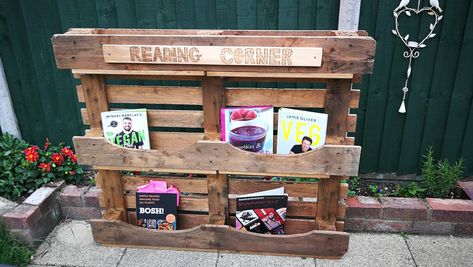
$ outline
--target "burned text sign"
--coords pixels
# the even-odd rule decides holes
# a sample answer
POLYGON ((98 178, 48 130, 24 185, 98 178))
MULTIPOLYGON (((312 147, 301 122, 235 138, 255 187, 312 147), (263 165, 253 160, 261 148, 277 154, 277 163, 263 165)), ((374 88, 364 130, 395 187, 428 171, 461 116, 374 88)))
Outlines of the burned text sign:
POLYGON ((266 66, 297 66, 320 67, 322 62, 322 48, 318 47, 245 47, 223 46, 170 46, 140 45, 113 45, 105 44, 103 47, 103 54, 106 63, 127 63, 150 64, 185 64, 208 65, 235 65, 266 66))

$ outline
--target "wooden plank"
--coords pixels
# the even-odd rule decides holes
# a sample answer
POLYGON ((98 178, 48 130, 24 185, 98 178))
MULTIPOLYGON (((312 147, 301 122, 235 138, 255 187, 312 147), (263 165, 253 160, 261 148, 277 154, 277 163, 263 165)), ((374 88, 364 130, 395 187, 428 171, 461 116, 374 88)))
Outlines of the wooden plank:
MULTIPOLYGON (((250 36, 336 36, 339 31, 331 30, 222 30, 200 29, 112 29, 90 28, 70 28, 65 33, 65 35, 94 34, 114 34, 127 35, 131 34, 138 35, 194 35, 198 36, 207 35, 227 35, 250 36)), ((366 31, 346 31, 344 36, 367 36, 366 31)))
POLYGON ((152 104, 163 104, 186 105, 202 105, 202 92, 200 87, 172 86, 143 86, 121 85, 108 85, 107 90, 110 103, 129 103, 152 104))
POLYGON ((375 42, 371 37, 330 36, 304 37, 245 36, 151 36, 93 34, 91 35, 56 35, 52 37, 53 48, 55 52, 56 62, 59 68, 80 69, 125 70, 168 71, 196 71, 233 72, 237 71, 254 72, 298 73, 296 72, 315 73, 364 73, 371 72, 374 60, 375 42), (309 67, 271 67, 245 66, 167 65, 132 64, 121 63, 111 64, 104 62, 102 48, 102 44, 129 44, 134 43, 142 45, 149 45, 153 44, 170 45, 219 46, 237 45, 246 46, 266 46, 303 47, 323 47, 323 53, 322 66, 317 68, 309 67))
POLYGON ((101 112, 108 111, 108 99, 104 82, 103 77, 96 75, 82 75, 81 78, 81 87, 83 91, 84 100, 86 104, 88 113, 89 123, 91 131, 98 131, 102 129, 101 112))
MULTIPOLYGON (((125 85, 108 85, 107 88, 108 101, 111 103, 127 103, 150 104, 163 104, 186 105, 202 105, 202 91, 200 87, 170 86, 147 86, 125 85)), ((84 102, 85 100, 82 86, 77 86, 76 88, 79 102, 84 102)))
POLYGON ((361 148, 357 146, 340 146, 326 145, 316 150, 305 153, 292 155, 258 154, 240 150, 227 143, 212 141, 200 141, 184 150, 175 152, 169 152, 165 150, 138 150, 128 149, 111 144, 103 138, 91 137, 74 137, 73 139, 76 151, 79 156, 79 163, 85 165, 92 165, 99 169, 106 168, 110 169, 133 170, 151 169, 155 170, 164 169, 175 172, 193 172, 192 170, 211 173, 216 171, 235 172, 249 172, 264 175, 268 172, 277 173, 283 176, 298 176, 298 174, 312 175, 316 178, 318 174, 327 175, 357 175, 361 148))
POLYGON ((227 88, 225 94, 228 106, 253 106, 272 105, 276 107, 324 107, 325 95, 325 89, 289 89, 267 88, 227 88))
POLYGON ((337 210, 338 196, 339 189, 341 176, 333 176, 329 179, 324 179, 320 181, 318 195, 317 210, 315 218, 316 222, 316 229, 323 230, 329 230, 334 231, 336 230, 335 226, 337 210))
POLYGON ((244 66, 301 66, 320 67, 322 62, 322 47, 289 47, 245 46, 218 46, 160 45, 145 45, 136 43, 123 45, 107 44, 102 45, 104 61, 108 63, 160 64, 189 65, 221 65, 244 66))
POLYGON ((345 144, 346 135, 347 131, 347 119, 349 110, 349 106, 351 95, 351 80, 334 80, 327 82, 327 88, 325 106, 325 111, 328 115, 327 136, 326 144, 345 144))
POLYGON ((346 121, 347 132, 354 132, 356 131, 357 115, 353 114, 349 114, 347 117, 347 123, 346 121))
POLYGON ((317 197, 318 183, 302 182, 271 181, 248 179, 229 179, 229 194, 233 194, 240 195, 246 194, 273 189, 281 187, 284 187, 285 193, 292 197, 317 197))
MULTIPOLYGON (((147 109, 148 125, 150 127, 172 127, 195 128, 203 128, 203 112, 196 110, 197 111, 189 110, 157 110, 147 109)), ((83 123, 87 126, 89 123, 88 113, 86 108, 81 108, 81 114, 83 119, 83 123)), ((122 110, 117 108, 113 108, 109 110, 122 110)))
POLYGON ((221 140, 221 129, 220 112, 221 108, 225 107, 225 95, 224 80, 219 78, 205 78, 202 82, 202 97, 204 120, 204 131, 206 140, 221 140))
MULTIPOLYGON (((180 206, 178 207, 178 211, 180 212, 184 211, 201 212, 208 212, 209 210, 209 205, 207 197, 197 196, 181 196, 180 199, 180 206)), ((136 199, 134 195, 126 195, 125 198, 126 203, 127 207, 131 209, 135 209, 136 207, 136 199)))
POLYGON ((221 174, 217 174, 213 175, 207 175, 208 197, 209 223, 210 224, 217 224, 222 225, 228 223, 229 202, 228 195, 228 179, 227 175, 221 174))
POLYGON ((123 175, 122 178, 123 186, 124 190, 128 190, 135 191, 137 187, 148 183, 152 180, 159 181, 166 181, 168 185, 170 184, 178 188, 181 193, 186 193, 207 194, 207 183, 206 178, 199 178, 177 177, 157 177, 137 176, 133 176, 123 175))
MULTIPOLYGON (((235 171, 231 170, 233 171, 220 171, 220 173, 225 174, 241 175, 252 176, 262 176, 260 175, 269 176, 287 176, 287 175, 279 173, 266 172, 264 173, 257 172, 241 171, 235 171)), ((329 178, 329 175, 315 174, 300 174, 302 173, 298 174, 297 175, 298 178, 315 178, 324 179, 329 178)))
POLYGON ((297 73, 277 72, 273 72, 265 73, 254 71, 256 72, 233 71, 235 72, 223 71, 208 71, 206 76, 213 77, 233 77, 256 78, 260 77, 265 78, 270 78, 274 80, 281 78, 298 78, 309 79, 307 78, 316 79, 352 79, 354 74, 348 73, 297 73))
POLYGON ((143 246, 167 248, 190 248, 198 250, 229 251, 247 253, 265 253, 275 255, 282 255, 331 258, 340 258, 348 251, 349 233, 320 231, 313 231, 303 234, 279 236, 275 235, 264 235, 246 232, 237 231, 229 226, 219 225, 202 225, 187 230, 167 231, 155 231, 135 226, 118 221, 98 220, 90 220, 92 231, 95 241, 103 245, 136 246, 143 246))
POLYGON ((150 75, 157 76, 191 76, 196 77, 205 76, 205 71, 175 71, 171 70, 167 71, 140 70, 109 70, 97 69, 93 68, 91 69, 72 69, 72 73, 75 75, 96 74, 99 75, 119 75, 150 76, 150 75))
MULTIPOLYGON (((124 197, 123 193, 124 193, 121 181, 121 175, 119 171, 109 170, 100 170, 97 177, 100 181, 102 189, 102 203, 107 211, 109 209, 125 210, 126 208, 124 197)), ((124 212, 121 215, 121 218, 125 220, 124 212)))
MULTIPOLYGON (((177 229, 181 230, 191 228, 202 224, 206 224, 208 221, 208 215, 200 214, 183 214, 179 213, 178 215, 177 213, 177 229)), ((132 225, 136 225, 136 212, 130 211, 129 210, 128 215, 129 223, 132 225)))
POLYGON ((184 150, 190 147, 200 140, 204 139, 203 133, 176 132, 149 132, 151 144, 151 148, 154 149, 169 151, 177 151, 184 150))
MULTIPOLYGON (((354 89, 352 89, 351 92, 349 107, 352 108, 358 108, 359 106, 360 94, 361 94, 360 90, 354 89)), ((354 79, 353 82, 355 82, 354 79)))
POLYGON ((102 219, 109 220, 125 220, 125 213, 124 209, 117 209, 111 208, 106 210, 102 217, 102 219))

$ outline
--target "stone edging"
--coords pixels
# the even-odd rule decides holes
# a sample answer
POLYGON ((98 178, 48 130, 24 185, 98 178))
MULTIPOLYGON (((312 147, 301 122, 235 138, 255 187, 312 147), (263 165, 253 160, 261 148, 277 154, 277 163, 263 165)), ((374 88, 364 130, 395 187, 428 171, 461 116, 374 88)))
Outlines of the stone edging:
POLYGON ((442 199, 428 198, 426 199, 383 197, 379 199, 371 197, 359 197, 350 197, 347 199, 348 207, 346 212, 345 225, 345 230, 356 232, 362 231, 369 232, 398 232, 420 234, 440 234, 463 235, 473 235, 473 200, 451 199, 442 199))

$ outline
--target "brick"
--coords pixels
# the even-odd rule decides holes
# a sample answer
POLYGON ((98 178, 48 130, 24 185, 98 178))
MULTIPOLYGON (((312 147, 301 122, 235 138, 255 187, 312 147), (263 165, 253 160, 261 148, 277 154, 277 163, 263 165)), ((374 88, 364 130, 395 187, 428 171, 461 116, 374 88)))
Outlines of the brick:
POLYGON ((97 219, 101 218, 101 212, 98 208, 88 207, 62 207, 62 213, 64 217, 64 218, 69 219, 80 220, 97 219))
POLYGON ((84 197, 85 206, 88 207, 100 208, 99 202, 99 198, 101 194, 102 190, 100 189, 94 188, 90 188, 86 193, 84 197))
POLYGON ((453 228, 453 235, 461 235, 459 236, 466 235, 473 236, 473 223, 456 223, 453 228))
POLYGON ((412 228, 412 222, 410 221, 385 220, 384 220, 369 219, 365 221, 364 230, 364 231, 385 232, 411 232, 412 228))
POLYGON ((359 232, 363 231, 365 219, 351 218, 349 219, 345 219, 345 231, 354 232, 359 232))
POLYGON ((453 226, 451 222, 442 222, 422 221, 414 221, 412 229, 412 233, 421 234, 451 234, 453 226))
POLYGON ((41 218, 42 214, 40 207, 26 204, 21 204, 9 212, 8 212, 3 215, 3 219, 6 226, 10 229, 24 229, 30 227, 41 218))
POLYGON ((53 208, 56 203, 55 195, 56 189, 56 187, 41 187, 31 194, 23 203, 33 205, 39 206, 42 212, 45 213, 50 209, 53 208))
POLYGON ((463 181, 458 183, 459 187, 468 195, 470 199, 473 199, 473 181, 463 181))
POLYGON ((381 206, 376 198, 359 196, 357 197, 350 197, 346 200, 349 207, 346 212, 346 218, 380 218, 381 212, 381 206))
POLYGON ((44 240, 48 235, 59 223, 62 219, 61 213, 59 209, 55 208, 56 209, 51 209, 38 220, 33 226, 29 228, 29 231, 34 239, 37 240, 44 240))
POLYGON ((402 198, 385 197, 381 198, 382 212, 382 219, 407 220, 427 220, 427 213, 428 209, 425 205, 420 199, 412 198, 402 198))
POLYGON ((75 186, 71 185, 67 186, 66 186, 60 195, 61 202, 61 206, 71 206, 82 207, 84 203, 83 202, 83 195, 85 192, 87 188, 85 187, 79 188, 75 186))
POLYGON ((16 207, 18 206, 18 204, 2 197, 0 197, 0 220, 2 215, 12 210, 16 207))
POLYGON ((432 210, 432 220, 439 221, 462 222, 473 222, 473 200, 449 199, 442 199, 426 198, 427 202, 430 206, 432 210))

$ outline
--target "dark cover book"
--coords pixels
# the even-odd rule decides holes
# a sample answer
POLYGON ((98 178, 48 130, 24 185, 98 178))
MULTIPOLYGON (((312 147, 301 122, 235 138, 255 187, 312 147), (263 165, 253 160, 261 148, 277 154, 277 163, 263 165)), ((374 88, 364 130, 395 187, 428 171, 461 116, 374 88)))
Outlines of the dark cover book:
POLYGON ((281 188, 280 189, 270 190, 248 195, 242 196, 236 198, 236 229, 240 229, 252 232, 274 234, 284 234, 284 226, 286 215, 288 196, 283 193, 285 189, 281 188))
POLYGON ((136 207, 137 225, 145 228, 163 230, 176 230, 177 224, 177 194, 171 193, 144 193, 136 192, 136 207))

